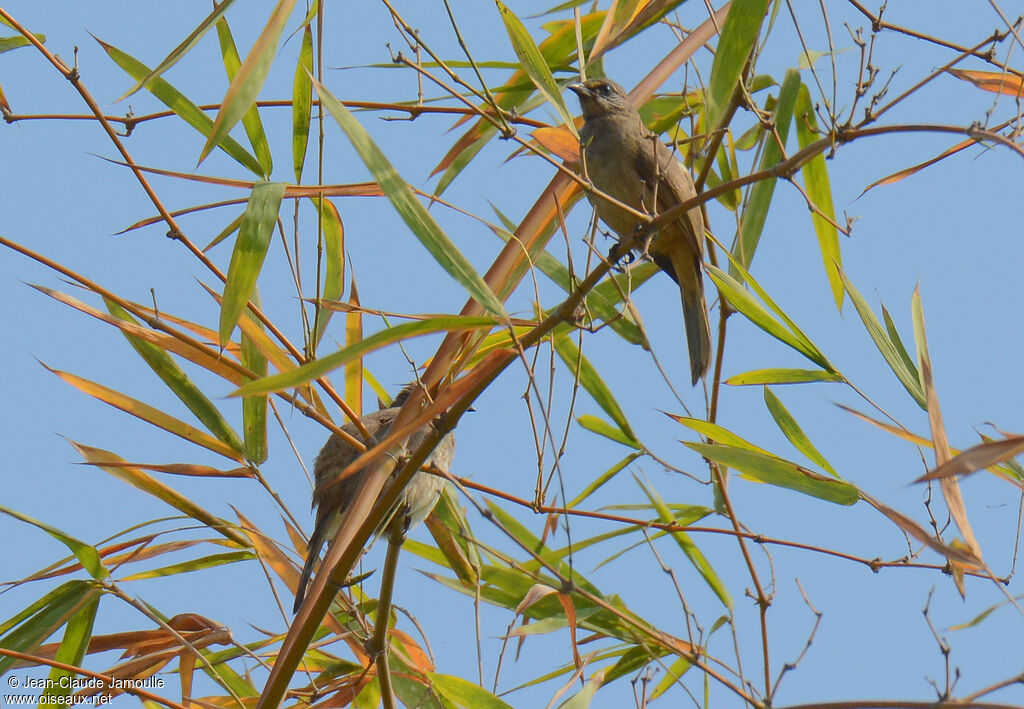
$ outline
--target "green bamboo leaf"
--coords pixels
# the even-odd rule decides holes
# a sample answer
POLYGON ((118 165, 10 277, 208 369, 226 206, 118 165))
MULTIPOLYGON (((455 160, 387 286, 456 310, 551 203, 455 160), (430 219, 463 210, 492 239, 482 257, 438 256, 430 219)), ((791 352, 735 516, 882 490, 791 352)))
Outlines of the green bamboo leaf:
POLYGON ((735 375, 724 381, 727 384, 736 386, 774 384, 778 385, 814 382, 840 382, 844 381, 842 374, 820 370, 813 370, 778 368, 754 370, 735 375))
POLYGON ((254 289, 270 243, 286 186, 282 183, 259 182, 253 187, 229 264, 220 315, 218 334, 222 346, 226 345, 254 289))
MULTIPOLYGON (((647 339, 629 311, 622 312, 615 306, 623 299, 621 294, 634 291, 653 276, 659 269, 654 263, 643 263, 632 269, 627 273, 618 274, 603 280, 585 297, 584 306, 598 318, 606 323, 627 342, 649 349, 647 339)), ((566 266, 546 250, 541 250, 530 255, 531 263, 568 294, 578 285, 578 279, 574 279, 566 266)), ((506 243, 515 237, 512 233, 514 226, 506 224, 505 230, 495 225, 491 227, 492 231, 506 243)))
POLYGON ((735 269, 743 280, 760 300, 764 303, 789 330, 805 348, 814 354, 812 360, 831 372, 837 371, 831 364, 820 350, 802 330, 770 296, 767 292, 759 283, 730 253, 725 252, 730 260, 730 267, 735 269))
MULTIPOLYGON (((498 133, 492 122, 480 118, 455 142, 433 174, 444 171, 433 194, 440 196, 460 172, 483 147, 486 143, 498 133)), ((566 66, 574 62, 576 51, 576 31, 573 21, 555 23, 551 36, 542 41, 539 48, 547 66, 566 66)), ((522 69, 517 69, 493 97, 499 108, 524 114, 530 107, 527 103, 533 95, 535 88, 522 69)), ((583 42, 586 47, 600 30, 605 16, 604 11, 584 15, 579 22, 583 42)))
MULTIPOLYGON (((243 398, 242 403, 244 442, 244 450, 247 461, 258 464, 263 463, 268 456, 267 441, 267 395, 256 395, 243 398)), ((247 333, 254 328, 263 331, 263 325, 247 312, 242 315, 243 319, 251 323, 251 328, 243 328, 240 340, 240 359, 242 364, 261 378, 268 375, 268 361, 257 343, 247 333)), ((252 296, 254 304, 259 305, 258 291, 254 289, 252 296)))
POLYGON ((403 324, 384 330, 325 357, 319 358, 299 367, 247 383, 230 395, 235 396, 245 396, 271 393, 300 386, 368 353, 390 344, 421 335, 440 332, 494 327, 500 323, 500 319, 485 317, 443 316, 403 324))
POLYGON ((206 158, 213 148, 217 146, 227 137, 229 132, 253 104, 265 80, 271 66, 283 28, 294 6, 296 0, 279 0, 266 25, 233 79, 223 99, 215 121, 199 158, 200 163, 206 158))
MULTIPOLYGON (((778 178, 772 177, 756 182, 751 188, 748 196, 747 205, 742 214, 740 228, 731 252, 742 266, 749 269, 760 239, 778 178)), ((773 114, 775 133, 767 133, 765 147, 760 165, 761 170, 773 167, 783 159, 783 147, 787 140, 798 93, 801 83, 798 71, 790 69, 786 73, 773 114)), ((730 272, 735 278, 739 272, 732 266, 730 272)), ((731 18, 737 6, 733 5, 729 13, 731 18)))
POLYGON ((456 706, 466 709, 512 709, 511 705, 506 703, 490 692, 476 684, 457 676, 434 673, 427 673, 433 686, 443 697, 456 706))
POLYGON ((696 418, 686 417, 669 414, 672 419, 703 436, 711 441, 759 453, 765 455, 770 455, 767 451, 747 441, 738 435, 720 425, 696 418))
POLYGON ((305 26, 293 83, 292 104, 292 145, 293 165, 297 184, 301 183, 310 129, 312 98, 313 50, 312 30, 309 24, 305 26))
POLYGON ((122 100, 133 94, 144 86, 151 89, 153 83, 165 72, 184 57, 187 53, 226 12, 235 0, 226 0, 214 6, 213 11, 176 47, 168 55, 156 68, 142 76, 132 88, 117 101, 122 100))
MULTIPOLYGON (((27 38, 21 35, 16 36, 0 37, 0 54, 19 48, 27 46, 31 44, 27 38)), ((45 44, 46 38, 45 34, 33 33, 33 35, 40 43, 45 44)))
POLYGON ((133 581, 164 577, 201 570, 238 562, 257 559, 256 553, 250 550, 214 554, 130 575, 122 578, 121 581, 133 581))
MULTIPOLYGON (((681 531, 674 531, 670 533, 684 554, 698 571, 709 586, 726 608, 732 608, 733 604, 729 593, 726 587, 698 547, 686 533, 681 531)), ((638 479, 638 483, 658 513, 660 520, 664 523, 672 523, 676 522, 674 515, 654 488, 638 479)))
POLYGON ((605 679, 605 670, 598 670, 591 675, 587 680, 583 688, 560 705, 558 709, 587 709, 591 704, 594 697, 603 684, 605 679))
MULTIPOLYGON (((812 222, 818 241, 827 277, 838 309, 842 309, 845 291, 838 270, 842 267, 841 254, 833 200, 828 171, 824 154, 820 153, 801 167, 806 192, 814 205, 821 213, 811 211, 812 222)), ((817 129, 817 122, 809 90, 806 85, 800 84, 795 111, 798 143, 801 149, 818 140, 821 134, 817 129)))
MULTIPOLYGON (((323 235, 325 264, 321 296, 323 300, 332 301, 339 300, 344 289, 345 270, 344 251, 344 226, 337 208, 328 198, 313 198, 313 202, 319 213, 321 229, 323 235)), ((334 311, 329 308, 318 307, 312 337, 314 351, 321 341, 327 325, 334 311)))
MULTIPOLYGON (((73 580, 63 584, 26 608, 0 626, 0 647, 28 654, 34 653, 44 642, 73 617, 88 608, 103 592, 97 581, 91 580, 73 580)), ((18 660, 9 656, 0 656, 0 675, 5 675, 18 660)))
POLYGON ((767 385, 764 389, 765 404, 779 428, 796 449, 802 453, 810 460, 827 471, 835 477, 839 478, 838 474, 813 444, 788 410, 767 385))
POLYGON ((667 669, 664 676, 655 687, 651 693, 650 698, 652 702, 680 682, 682 677, 692 666, 691 662, 685 658, 681 657, 675 660, 667 669))
POLYGON ((642 448, 639 443, 627 435, 619 428, 609 423, 598 417, 591 415, 582 415, 577 418, 577 422, 585 429, 621 444, 636 449, 642 448))
POLYGON ((711 460, 725 465, 741 472, 746 478, 796 491, 827 501, 844 505, 854 505, 859 499, 859 492, 856 487, 846 482, 825 477, 784 459, 775 456, 722 444, 685 443, 690 448, 711 460))
POLYGON ((734 0, 722 28, 721 38, 717 46, 710 76, 707 102, 708 106, 705 124, 711 130, 718 128, 730 101, 748 58, 757 40, 763 20, 770 0, 734 0))
POLYGON ((381 188, 410 229, 446 272, 465 288, 478 303, 496 316, 504 313, 502 303, 475 270, 472 265, 450 240, 391 164, 363 126, 324 86, 314 80, 314 85, 320 96, 322 102, 341 127, 381 188))
POLYGON ((9 508, 0 505, 0 512, 32 525, 44 531, 65 545, 78 560, 86 571, 97 581, 101 581, 109 577, 109 572, 103 565, 98 550, 94 547, 44 522, 40 521, 9 508))
MULTIPOLYGON (((255 154, 263 170, 262 176, 266 179, 270 177, 273 167, 272 156, 257 106, 253 104, 245 113, 242 118, 243 126, 255 154)), ((217 32, 223 60, 229 81, 233 81, 241 66, 241 61, 233 37, 226 19, 222 18, 217 23, 217 32)))
POLYGON ((870 336, 884 359, 903 386, 921 408, 927 410, 926 400, 917 369, 908 365, 908 359, 901 343, 898 348, 891 340, 866 301, 841 269, 839 273, 847 292, 870 336), (903 356, 899 351, 903 349, 903 356))
POLYGON ((580 504, 587 498, 643 454, 639 453, 631 453, 610 468, 588 484, 573 500, 568 503, 567 507, 571 509, 576 507, 580 504))
POLYGON ((202 249, 204 253, 208 252, 212 248, 226 239, 239 229, 241 225, 244 216, 244 212, 237 216, 226 226, 202 249))
POLYGON ((885 327, 889 338, 908 371, 913 372, 917 375, 917 364, 909 355, 887 308, 882 303, 881 308, 885 327))
POLYGON ((798 336, 776 319, 737 281, 727 273, 711 265, 707 265, 706 271, 730 305, 763 331, 799 352, 812 361, 826 368, 830 368, 828 362, 816 347, 804 338, 798 336))
MULTIPOLYGON (((214 124, 213 120, 196 105, 165 80, 161 78, 154 78, 146 83, 146 88, 159 100, 189 125, 205 137, 209 136, 214 124)), ((151 72, 144 64, 113 46, 94 37, 108 55, 121 69, 134 78, 146 77, 151 72)), ((262 175, 263 169, 259 162, 243 147, 232 138, 226 137, 220 144, 220 148, 239 163, 257 175, 262 175)))
POLYGON ((529 32, 515 14, 500 0, 495 1, 511 43, 523 69, 538 89, 558 112, 565 126, 574 136, 578 135, 576 130, 573 116, 563 101, 559 87, 552 74, 549 66, 538 47, 534 42, 529 32))
MULTIPOLYGON (((203 393, 165 350, 156 345, 141 339, 127 332, 123 332, 129 343, 157 375, 211 433, 239 454, 243 452, 242 444, 235 432, 217 408, 203 393)), ((137 319, 114 302, 105 298, 104 302, 111 315, 123 321, 138 325, 137 319)))
POLYGON ((98 467, 117 478, 179 510, 186 515, 201 522, 211 529, 244 548, 251 548, 251 543, 228 522, 213 515, 177 491, 135 466, 127 465, 125 460, 112 452, 78 443, 70 439, 66 439, 87 462, 98 467))
POLYGON ((579 350, 569 334, 558 337, 554 337, 552 341, 555 350, 572 373, 577 376, 581 384, 605 413, 609 416, 629 442, 625 444, 637 449, 642 447, 628 420, 611 392, 596 369, 579 350))
POLYGON ((622 677, 635 675, 642 668, 668 654, 668 650, 659 646, 651 647, 644 645, 636 645, 621 653, 618 660, 607 672, 604 680, 609 683, 622 677))
MULTIPOLYGON (((100 594, 87 594, 77 611, 68 619, 60 645, 55 653, 54 660, 74 667, 80 666, 88 648, 100 599, 100 594)), ((74 673, 52 666, 47 679, 47 686, 40 701, 40 705, 61 705, 68 706, 74 703, 71 698, 75 691, 70 681, 74 673)))

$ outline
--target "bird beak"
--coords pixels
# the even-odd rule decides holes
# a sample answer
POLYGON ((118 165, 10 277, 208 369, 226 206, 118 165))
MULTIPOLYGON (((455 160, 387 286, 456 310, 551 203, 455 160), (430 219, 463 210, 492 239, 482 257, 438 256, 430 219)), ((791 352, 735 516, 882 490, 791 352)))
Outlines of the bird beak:
POLYGON ((571 84, 567 86, 568 89, 574 92, 577 96, 582 97, 588 95, 589 93, 588 89, 582 84, 577 83, 575 84, 571 84))

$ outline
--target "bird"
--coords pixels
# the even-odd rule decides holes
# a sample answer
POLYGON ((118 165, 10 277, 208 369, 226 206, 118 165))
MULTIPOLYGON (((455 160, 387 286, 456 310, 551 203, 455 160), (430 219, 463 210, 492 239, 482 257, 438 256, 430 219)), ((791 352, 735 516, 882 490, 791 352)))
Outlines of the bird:
MULTIPOLYGON (((654 216, 696 196, 696 189, 690 173, 646 126, 620 85, 606 78, 597 78, 567 86, 579 97, 584 122, 579 132, 584 173, 595 189, 641 212, 654 216)), ((704 222, 700 207, 695 206, 658 230, 646 245, 646 254, 677 283, 680 290, 693 386, 706 374, 710 362, 711 342, 702 271, 704 244, 704 222)), ((589 190, 588 198, 600 219, 623 239, 633 236, 647 224, 644 220, 589 190)))
MULTIPOLYGON (((335 534, 367 472, 365 468, 337 482, 335 477, 363 452, 333 433, 314 460, 314 487, 312 502, 316 512, 314 531, 307 546, 307 554, 296 593, 293 611, 297 613, 302 603, 322 546, 335 534)), ((437 502, 446 484, 446 479, 421 471, 416 473, 403 491, 394 509, 384 520, 374 536, 387 534, 389 543, 400 545, 408 532, 426 518, 437 502)), ((389 407, 362 416, 360 420, 374 440, 383 439, 416 385, 410 384, 400 391, 389 407)), ((424 462, 424 466, 432 466, 447 473, 455 451, 454 433, 447 433, 424 462)), ((414 451, 431 431, 432 424, 428 423, 410 436, 405 446, 406 451, 414 451)), ((343 431, 358 438, 359 431, 350 421, 341 427, 343 431)), ((401 469, 400 464, 393 475, 401 469)))

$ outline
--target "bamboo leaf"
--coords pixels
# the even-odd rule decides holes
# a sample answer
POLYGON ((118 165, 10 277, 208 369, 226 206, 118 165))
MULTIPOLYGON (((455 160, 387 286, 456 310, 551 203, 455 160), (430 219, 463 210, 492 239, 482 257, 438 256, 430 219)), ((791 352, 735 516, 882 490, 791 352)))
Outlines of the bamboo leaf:
MULTIPOLYGON (((137 337, 125 331, 123 333, 130 344, 157 375, 211 433, 239 454, 243 452, 242 444, 237 435, 217 408, 202 392, 189 377, 165 351, 158 346, 137 337)), ((109 299, 103 299, 111 315, 134 325, 138 325, 137 321, 126 311, 109 299)))
POLYGON ((221 345, 226 345, 254 289, 272 237, 286 185, 282 183, 259 182, 253 187, 234 248, 228 270, 220 316, 218 333, 221 345))
POLYGON ((221 441, 206 433, 155 408, 112 389, 70 373, 55 369, 43 364, 46 369, 81 391, 127 413, 195 444, 238 462, 243 462, 242 455, 221 441))
MULTIPOLYGON (((824 154, 819 153, 801 167, 805 188, 811 201, 818 211, 811 210, 811 219, 817 238, 826 274, 838 309, 842 309, 845 291, 839 274, 842 264, 834 206, 828 171, 824 154)), ((820 135, 810 94, 806 85, 800 84, 796 106, 796 129, 798 144, 801 149, 817 140, 820 135)))
POLYGON ((384 330, 325 357, 319 358, 299 367, 247 383, 234 392, 231 396, 246 396, 259 393, 271 393, 300 386, 368 353, 390 344, 413 337, 432 333, 493 327, 501 322, 496 318, 455 316, 443 316, 403 324, 384 330))
POLYGON ((538 89, 559 114, 564 125, 573 135, 577 135, 574 119, 562 98, 560 90, 552 74, 549 66, 528 31, 516 15, 500 0, 495 1, 511 43, 523 69, 538 89))
POLYGON ((308 142, 310 127, 312 100, 313 49, 312 28, 308 23, 304 28, 303 36, 293 82, 292 103, 292 146, 293 166, 297 185, 301 183, 308 142))
POLYGON ((826 501, 844 505, 854 505, 859 499, 859 492, 856 487, 846 482, 824 477, 796 464, 774 456, 728 445, 716 444, 684 443, 689 447, 709 459, 739 471, 747 478, 800 492, 826 501))
POLYGON ((725 380, 726 384, 737 386, 774 384, 778 385, 815 382, 844 382, 842 375, 822 370, 811 370, 779 368, 754 370, 735 375, 725 380))
POLYGON ((478 685, 460 677, 435 673, 427 673, 434 687, 443 697, 458 707, 465 709, 513 709, 511 706, 478 685))
MULTIPOLYGON (((313 202, 319 213, 321 229, 323 235, 325 264, 321 296, 322 300, 333 301, 340 299, 344 288, 345 266, 344 254, 345 248, 344 237, 345 239, 344 227, 340 214, 333 202, 325 198, 314 198, 313 202)), ((321 341, 327 325, 333 313, 332 309, 320 307, 317 311, 312 339, 314 350, 321 341)))
POLYGON ((908 361, 901 342, 898 347, 889 337, 866 301, 846 275, 844 271, 840 270, 840 276, 847 292, 872 340, 890 368, 907 391, 921 408, 927 410, 927 404, 919 373, 908 361))
MULTIPOLYGON (((243 126, 255 154, 263 170, 262 175, 265 179, 269 179, 273 169, 272 156, 257 106, 253 104, 245 113, 242 118, 243 126)), ((229 81, 233 80, 241 67, 241 61, 233 37, 226 19, 222 18, 217 23, 217 32, 223 60, 229 81)))
MULTIPOLYGON (((257 464, 264 462, 268 456, 267 443, 267 395, 256 395, 243 398, 242 403, 244 446, 244 451, 247 460, 257 464)), ((260 378, 268 375, 268 360, 256 342, 245 333, 253 329, 263 331, 263 325, 247 313, 243 313, 242 319, 248 321, 252 328, 243 328, 240 340, 240 353, 241 363, 260 378)), ((254 290, 252 296, 254 304, 259 305, 258 291, 254 290)))
POLYGON ((821 353, 802 333, 798 335, 778 320, 759 303, 754 298, 740 283, 727 273, 711 265, 706 265, 706 271, 729 304, 754 324, 768 334, 799 352, 812 361, 826 368, 831 366, 821 353))
POLYGON ((464 287, 477 302, 494 315, 504 314, 502 303, 475 270, 472 265, 450 240, 391 164, 363 126, 324 86, 314 80, 314 84, 324 105, 342 128, 377 182, 401 217, 442 268, 464 287))
POLYGON ((718 43, 708 85, 708 105, 705 123, 711 130, 717 128, 729 104, 748 58, 757 40, 763 20, 770 0, 734 0, 722 28, 721 38, 718 43))
POLYGON ((615 398, 596 369, 577 347, 570 335, 553 338, 553 347, 571 372, 578 377, 579 382, 601 408, 619 428, 627 440, 625 444, 637 449, 642 447, 629 422, 615 398))
POLYGON ((221 107, 199 158, 200 163, 208 156, 212 149, 221 143, 235 125, 252 106, 267 76, 275 54, 280 36, 296 0, 279 0, 266 25, 233 79, 221 103, 221 107))
POLYGON ((234 0, 226 0, 214 6, 213 11, 176 47, 151 71, 144 76, 124 95, 118 101, 128 97, 143 87, 150 88, 161 75, 187 54, 187 53, 226 12, 234 2, 234 0))
MULTIPOLYGON (((749 193, 746 207, 741 216, 740 228, 732 249, 732 254, 743 267, 749 269, 758 245, 768 213, 778 178, 770 177, 753 184, 749 193)), ((786 74, 773 113, 775 133, 767 133, 765 147, 760 165, 761 170, 772 168, 783 159, 783 147, 787 140, 799 89, 802 85, 797 70, 789 69, 786 74)), ((732 5, 726 24, 737 10, 737 5, 732 5)), ((735 277, 738 272, 733 266, 729 272, 735 277)), ((761 4, 763 0, 753 0, 761 4)))
MULTIPOLYGON (((726 608, 733 608, 733 603, 726 587, 698 547, 686 533, 681 531, 672 531, 671 535, 677 543, 684 554, 699 572, 709 586, 726 608)), ((644 483, 638 479, 638 482, 657 512, 661 521, 665 523, 675 523, 675 518, 668 506, 653 487, 644 483)))
POLYGON ((39 528, 66 546, 78 560, 86 571, 97 581, 101 581, 109 577, 109 571, 104 567, 97 549, 93 546, 81 541, 57 528, 44 522, 40 521, 9 508, 0 505, 1 512, 21 521, 39 528))
POLYGON ((177 491, 138 468, 132 467, 122 458, 106 450, 88 446, 66 439, 87 462, 100 468, 117 478, 181 511, 188 516, 201 522, 214 531, 245 548, 251 546, 245 536, 236 531, 231 524, 211 514, 177 491))
MULTIPOLYGON (((55 654, 54 660, 72 666, 80 666, 89 646, 101 595, 96 593, 87 595, 76 611, 68 619, 60 645, 55 654)), ((47 680, 47 686, 40 700, 40 705, 54 704, 68 706, 75 703, 70 699, 76 690, 70 681, 74 674, 58 667, 51 667, 47 680)))
POLYGON ((809 459, 827 471, 835 477, 839 478, 837 473, 820 452, 816 448, 794 418, 774 393, 766 386, 764 390, 765 404, 779 428, 796 449, 802 453, 809 459))
MULTIPOLYGON (((205 137, 209 136, 214 124, 213 120, 195 104, 165 80, 161 78, 154 78, 145 83, 147 90, 189 125, 205 137)), ((151 72, 144 64, 113 46, 94 37, 111 59, 130 76, 137 79, 147 77, 151 72)), ((221 149, 242 165, 257 175, 263 175, 263 168, 255 158, 230 136, 226 136, 218 145, 221 149)))

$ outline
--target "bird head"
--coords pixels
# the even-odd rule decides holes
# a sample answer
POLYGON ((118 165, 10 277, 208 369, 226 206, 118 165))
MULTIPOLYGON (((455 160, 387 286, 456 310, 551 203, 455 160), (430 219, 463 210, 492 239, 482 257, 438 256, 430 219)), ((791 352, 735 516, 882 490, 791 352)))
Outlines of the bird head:
POLYGON ((632 106, 623 88, 615 82, 606 78, 589 79, 582 83, 569 85, 568 88, 578 96, 584 119, 587 120, 609 114, 626 111, 631 113, 635 110, 632 106))

